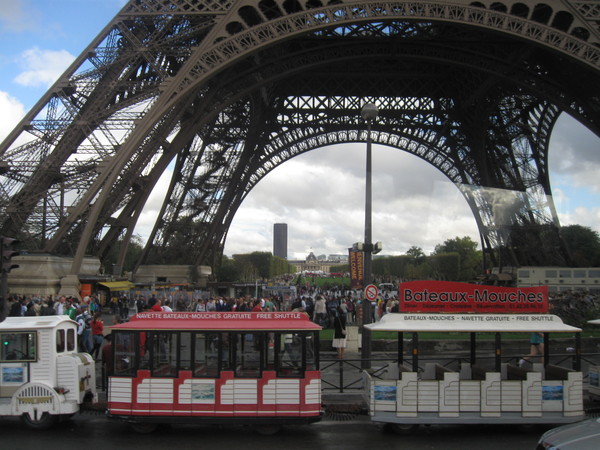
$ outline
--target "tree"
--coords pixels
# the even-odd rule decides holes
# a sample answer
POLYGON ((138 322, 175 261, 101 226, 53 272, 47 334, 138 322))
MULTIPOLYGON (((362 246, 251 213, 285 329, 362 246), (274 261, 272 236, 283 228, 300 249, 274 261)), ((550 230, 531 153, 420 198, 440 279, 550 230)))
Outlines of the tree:
POLYGON ((373 274, 377 276, 389 279, 390 277, 397 278, 408 278, 407 271, 408 265, 413 264, 413 258, 406 255, 400 255, 398 256, 378 257, 373 260, 372 266, 373 274))
POLYGON ((131 272, 134 268, 142 254, 143 253, 144 245, 140 236, 138 235, 133 235, 128 246, 125 258, 123 269, 124 272, 131 272))
POLYGON ((596 267, 600 266, 600 236, 597 232, 588 227, 579 225, 570 225, 561 228, 560 233, 567 248, 570 254, 573 266, 578 267, 596 267))
POLYGON ((426 257, 426 256, 421 247, 416 246, 412 246, 405 254, 413 258, 414 262, 417 263, 422 262, 426 257))
POLYGON ((289 263, 286 259, 272 255, 270 265, 270 278, 273 278, 282 275, 290 274, 295 272, 294 266, 289 263))
MULTIPOLYGON (((133 235, 130 240, 121 271, 123 273, 132 271, 141 255, 143 251, 143 246, 141 237, 137 235, 133 235)), ((109 248, 107 253, 101 262, 104 272, 104 273, 113 274, 113 265, 116 264, 120 249, 123 244, 123 240, 119 240, 109 248)))
POLYGON ((460 277, 460 255, 456 252, 450 252, 437 255, 433 255, 428 258, 428 263, 431 265, 435 279, 447 281, 459 281, 460 277))
POLYGON ((217 272, 217 279, 221 282, 231 282, 238 281, 240 277, 240 271, 235 262, 235 261, 229 258, 225 255, 223 255, 220 266, 217 272))
POLYGON ((230 259, 225 256, 223 257, 221 267, 217 274, 218 281, 237 281, 252 282, 259 279, 268 280, 281 275, 294 272, 294 267, 284 259, 274 256, 269 252, 254 252, 247 254, 236 254, 230 259))
POLYGON ((439 255, 456 252, 459 256, 458 281, 471 281, 477 277, 481 272, 481 267, 482 257, 481 252, 477 251, 477 243, 473 241, 470 237, 466 236, 447 240, 442 244, 436 245, 433 255, 439 255))

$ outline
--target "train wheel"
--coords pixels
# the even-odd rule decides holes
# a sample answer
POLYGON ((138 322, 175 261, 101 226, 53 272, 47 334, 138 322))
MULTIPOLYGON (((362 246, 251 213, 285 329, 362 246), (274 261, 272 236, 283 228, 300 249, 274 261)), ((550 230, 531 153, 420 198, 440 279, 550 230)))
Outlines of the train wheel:
POLYGON ((28 428, 36 430, 45 430, 49 428, 54 425, 58 421, 58 417, 47 412, 43 412, 39 417, 36 412, 32 418, 29 413, 25 413, 21 416, 22 420, 28 428))
POLYGON ((254 430, 259 434, 265 436, 269 436, 277 434, 281 429, 283 427, 280 425, 256 425, 255 427, 254 425, 254 430))
POLYGON ((158 424, 150 423, 130 423, 131 427, 136 433, 141 434, 149 434, 153 432, 158 428, 158 424))
POLYGON ((392 423, 394 424, 389 424, 390 427, 393 432, 399 435, 405 435, 410 434, 417 430, 419 425, 415 424, 404 424, 392 423))

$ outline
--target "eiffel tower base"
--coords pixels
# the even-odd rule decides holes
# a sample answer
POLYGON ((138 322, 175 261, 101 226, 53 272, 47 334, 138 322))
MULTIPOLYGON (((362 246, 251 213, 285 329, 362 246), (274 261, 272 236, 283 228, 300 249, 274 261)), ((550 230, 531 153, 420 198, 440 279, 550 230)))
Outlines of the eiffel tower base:
POLYGON ((69 274, 74 258, 49 254, 28 254, 12 258, 19 267, 11 271, 8 278, 8 284, 9 294, 13 294, 25 296, 51 296, 62 295, 80 298, 80 277, 98 277, 100 266, 99 258, 91 257, 84 258, 80 275, 69 274))

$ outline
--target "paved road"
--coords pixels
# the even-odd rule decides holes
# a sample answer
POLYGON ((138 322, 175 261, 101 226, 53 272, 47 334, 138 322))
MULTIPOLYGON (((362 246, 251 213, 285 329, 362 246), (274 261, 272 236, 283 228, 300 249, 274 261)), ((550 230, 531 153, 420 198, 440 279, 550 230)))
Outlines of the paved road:
POLYGON ((152 450, 157 449, 211 449, 278 450, 309 449, 345 450, 356 449, 408 449, 413 450, 428 449, 459 450, 483 448, 487 450, 506 449, 522 450, 533 449, 544 428, 524 431, 512 426, 436 426, 420 428, 415 434, 400 437, 381 425, 371 423, 368 417, 342 415, 324 418, 321 422, 309 425, 288 426, 275 436, 260 436, 247 427, 235 426, 207 426, 175 425, 162 428, 152 434, 140 435, 133 432, 126 424, 110 421, 99 415, 84 413, 47 431, 31 432, 14 419, 0 420, 0 434, 2 438, 2 447, 8 449, 29 449, 58 450, 81 449, 87 450, 104 449, 152 450))

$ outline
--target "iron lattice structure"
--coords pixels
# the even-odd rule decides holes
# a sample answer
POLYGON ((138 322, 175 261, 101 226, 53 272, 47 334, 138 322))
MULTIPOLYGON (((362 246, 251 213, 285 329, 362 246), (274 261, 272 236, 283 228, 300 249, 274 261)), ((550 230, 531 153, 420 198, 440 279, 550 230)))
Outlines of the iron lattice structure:
POLYGON ((483 249, 515 265, 566 264, 569 256, 561 244, 548 175, 548 144, 553 125, 562 112, 566 112, 600 135, 600 3, 588 0, 420 1, 280 0, 131 0, 76 60, 0 146, 0 235, 17 236, 28 249, 73 256, 72 274, 78 274, 84 254, 103 256, 116 241, 122 242, 118 265, 123 263, 128 242, 151 191, 165 170, 175 170, 162 209, 139 263, 218 265, 232 217, 251 189, 275 167, 304 152, 331 144, 365 141, 365 124, 358 113, 365 102, 376 102, 381 114, 373 124, 373 141, 414 154, 432 164, 458 186, 470 206, 479 227, 483 249))

